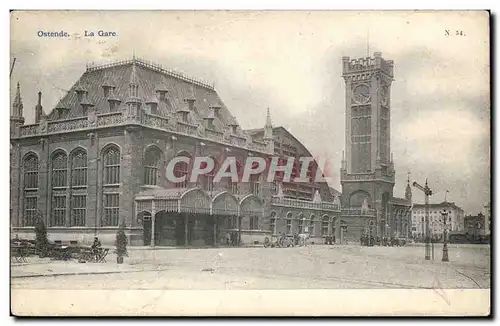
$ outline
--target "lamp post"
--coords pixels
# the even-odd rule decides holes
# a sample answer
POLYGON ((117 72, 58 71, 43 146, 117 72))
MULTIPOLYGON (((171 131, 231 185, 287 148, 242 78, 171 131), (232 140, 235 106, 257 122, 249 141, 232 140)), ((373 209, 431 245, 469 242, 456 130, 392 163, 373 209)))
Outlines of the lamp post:
POLYGON ((426 180, 425 187, 423 187, 416 182, 413 182, 413 186, 418 189, 425 193, 425 198, 425 250, 425 260, 429 260, 431 259, 430 254, 430 242, 429 221, 429 196, 432 195, 432 190, 428 187, 427 178, 426 180))
POLYGON ((447 236, 447 226, 446 224, 449 212, 444 208, 443 209, 441 212, 441 214, 443 218, 443 247, 442 260, 443 262, 447 262, 449 261, 448 254, 447 241, 448 243, 447 236))

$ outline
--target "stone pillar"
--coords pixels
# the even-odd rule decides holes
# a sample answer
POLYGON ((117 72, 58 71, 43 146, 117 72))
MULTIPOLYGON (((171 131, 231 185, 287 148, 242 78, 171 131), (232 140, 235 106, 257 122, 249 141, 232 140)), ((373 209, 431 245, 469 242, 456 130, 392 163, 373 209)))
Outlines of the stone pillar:
POLYGON ((39 197, 38 205, 38 209, 44 214, 46 226, 51 226, 50 211, 51 194, 50 193, 50 178, 49 167, 50 149, 48 148, 47 139, 42 137, 39 141, 40 150, 39 153, 39 162, 38 199, 39 197))
POLYGON ((188 224, 189 218, 187 213, 184 213, 184 224, 185 240, 185 246, 188 246, 188 224))
POLYGON ((213 243, 214 247, 217 246, 217 226, 218 218, 217 216, 213 216, 213 243))
POLYGON ((155 247, 155 227, 156 213, 155 202, 153 198, 152 202, 152 206, 151 221, 151 240, 150 245, 151 247, 155 247))
POLYGON ((93 228, 96 236, 100 223, 100 214, 99 214, 102 195, 100 184, 101 181, 99 177, 101 168, 100 152, 98 136, 97 132, 93 132, 88 135, 87 152, 87 178, 88 186, 87 184, 88 193, 86 201, 87 208, 86 215, 86 219, 85 223, 87 227, 93 228))

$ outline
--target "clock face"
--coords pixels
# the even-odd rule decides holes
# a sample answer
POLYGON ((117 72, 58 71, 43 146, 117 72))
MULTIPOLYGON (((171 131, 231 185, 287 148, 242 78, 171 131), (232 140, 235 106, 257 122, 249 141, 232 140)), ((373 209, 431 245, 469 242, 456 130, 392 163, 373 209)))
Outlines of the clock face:
POLYGON ((353 94, 353 98, 355 102, 361 104, 366 103, 369 101, 370 97, 369 87, 366 85, 359 85, 354 88, 353 94))
POLYGON ((381 89, 381 101, 382 105, 387 106, 389 102, 389 91, 387 86, 383 86, 381 89))

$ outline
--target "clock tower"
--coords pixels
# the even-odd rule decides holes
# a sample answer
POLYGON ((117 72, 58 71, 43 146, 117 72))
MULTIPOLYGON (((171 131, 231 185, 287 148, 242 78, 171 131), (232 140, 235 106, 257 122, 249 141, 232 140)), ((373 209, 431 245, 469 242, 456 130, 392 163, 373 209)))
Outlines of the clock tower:
POLYGON ((346 87, 345 154, 343 155, 341 169, 342 202, 343 208, 348 208, 342 218, 357 229, 356 233, 367 232, 367 228, 374 228, 373 232, 380 236, 388 235, 389 231, 387 222, 391 213, 390 202, 393 195, 393 190, 395 179, 394 167, 390 147, 390 100, 391 84, 393 80, 393 60, 383 60, 381 52, 375 52, 373 57, 353 59, 343 57, 343 76, 346 87))

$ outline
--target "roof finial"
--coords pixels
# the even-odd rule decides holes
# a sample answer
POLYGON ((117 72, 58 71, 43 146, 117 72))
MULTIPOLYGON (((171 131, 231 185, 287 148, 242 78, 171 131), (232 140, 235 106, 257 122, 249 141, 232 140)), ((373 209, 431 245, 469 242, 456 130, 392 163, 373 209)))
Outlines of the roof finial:
POLYGON ((411 172, 409 170, 407 173, 407 182, 409 185, 410 181, 410 176, 411 172))
POLYGON ((369 28, 367 28, 367 57, 370 57, 370 53, 369 40, 370 35, 369 34, 369 28))
POLYGON ((134 65, 135 63, 136 58, 135 51, 135 46, 133 49, 133 58, 132 58, 134 65))
POLYGON ((270 108, 268 106, 267 110, 266 121, 266 125, 264 126, 268 127, 272 127, 272 124, 270 112, 270 108))

